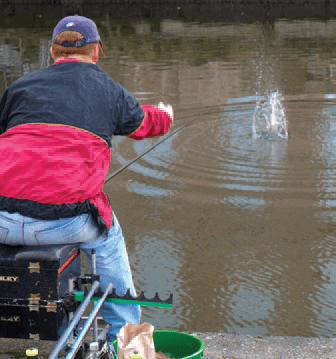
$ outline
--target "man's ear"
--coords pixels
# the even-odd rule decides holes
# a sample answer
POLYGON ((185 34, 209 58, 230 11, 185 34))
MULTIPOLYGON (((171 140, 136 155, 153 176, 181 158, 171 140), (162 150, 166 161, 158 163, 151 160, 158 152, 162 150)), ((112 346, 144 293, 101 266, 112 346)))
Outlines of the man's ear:
POLYGON ((53 59, 54 59, 54 55, 53 52, 52 47, 50 47, 50 51, 52 58, 53 59))
POLYGON ((98 45, 97 45, 94 51, 94 53, 92 57, 92 61, 94 62, 98 62, 99 58, 99 49, 98 45))

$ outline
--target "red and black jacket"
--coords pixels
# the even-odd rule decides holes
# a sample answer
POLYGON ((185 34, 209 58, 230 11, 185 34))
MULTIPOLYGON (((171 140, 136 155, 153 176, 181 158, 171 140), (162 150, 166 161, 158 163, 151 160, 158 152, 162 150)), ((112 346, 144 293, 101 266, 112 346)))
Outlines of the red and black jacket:
POLYGON ((29 217, 45 220, 73 217, 85 213, 92 213, 101 229, 109 229, 112 224, 112 208, 103 189, 111 158, 111 140, 113 135, 126 135, 137 140, 167 134, 172 121, 168 114, 154 106, 148 105, 140 106, 136 99, 119 84, 115 82, 97 65, 87 63, 66 61, 24 76, 12 84, 5 92, 0 101, 0 209, 12 213, 16 212, 29 217))

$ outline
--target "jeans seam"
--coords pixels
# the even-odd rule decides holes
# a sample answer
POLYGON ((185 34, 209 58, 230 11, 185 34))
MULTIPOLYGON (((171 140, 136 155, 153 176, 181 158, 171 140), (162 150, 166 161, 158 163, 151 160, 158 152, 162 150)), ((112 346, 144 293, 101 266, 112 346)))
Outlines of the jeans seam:
MULTIPOLYGON (((40 234, 41 235, 43 236, 43 233, 50 233, 50 234, 58 232, 59 230, 66 229, 66 227, 72 225, 77 218, 78 220, 78 217, 74 217, 74 218, 72 221, 65 224, 59 227, 56 227, 56 228, 37 231, 34 232, 34 236, 38 244, 41 245, 41 244, 38 238, 40 234)), ((79 229, 78 226, 75 231, 72 234, 71 232, 71 237, 76 235, 83 230, 84 226, 87 225, 88 222, 90 218, 90 215, 88 215, 85 221, 82 226, 81 225, 79 229)))
POLYGON ((0 212, 0 216, 2 220, 7 221, 11 223, 20 223, 20 224, 23 222, 15 220, 14 220, 5 216, 1 215, 1 214, 0 212))

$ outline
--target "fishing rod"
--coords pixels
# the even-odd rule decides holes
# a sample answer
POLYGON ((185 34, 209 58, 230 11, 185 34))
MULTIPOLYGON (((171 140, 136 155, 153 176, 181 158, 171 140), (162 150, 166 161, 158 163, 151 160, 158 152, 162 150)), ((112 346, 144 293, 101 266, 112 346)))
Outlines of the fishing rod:
POLYGON ((174 135, 193 122, 199 119, 199 118, 202 114, 202 113, 195 117, 191 120, 184 124, 176 130, 161 140, 156 143, 149 149, 145 151, 141 154, 139 155, 124 166, 106 177, 105 183, 106 183, 116 176, 122 172, 132 164, 145 155, 151 151, 162 143, 167 140, 174 135))

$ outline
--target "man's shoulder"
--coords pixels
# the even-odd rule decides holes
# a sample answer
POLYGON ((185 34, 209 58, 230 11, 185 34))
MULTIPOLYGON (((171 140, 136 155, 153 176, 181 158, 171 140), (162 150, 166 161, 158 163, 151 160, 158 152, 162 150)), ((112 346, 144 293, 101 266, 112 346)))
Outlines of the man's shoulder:
POLYGON ((35 83, 39 83, 40 81, 49 83, 50 81, 55 84, 55 80, 64 76, 66 76, 69 80, 75 78, 80 77, 80 73, 87 75, 87 80, 94 79, 109 92, 123 92, 123 87, 117 82, 99 66, 94 64, 78 62, 72 62, 70 63, 51 65, 43 69, 40 69, 26 74, 18 79, 10 85, 10 89, 17 89, 22 87, 28 88, 35 83))
POLYGON ((13 82, 9 87, 9 89, 11 89, 22 86, 22 85, 26 86, 28 84, 32 81, 38 78, 43 77, 46 69, 38 69, 40 70, 33 71, 22 76, 18 79, 13 82))

